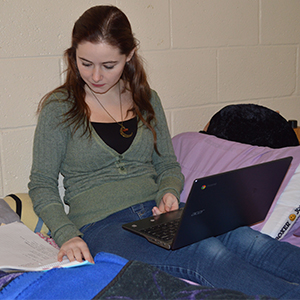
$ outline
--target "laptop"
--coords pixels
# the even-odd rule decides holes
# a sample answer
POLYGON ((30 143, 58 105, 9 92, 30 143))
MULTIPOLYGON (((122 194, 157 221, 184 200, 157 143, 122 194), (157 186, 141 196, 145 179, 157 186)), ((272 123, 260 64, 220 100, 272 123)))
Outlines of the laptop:
POLYGON ((279 188, 292 161, 292 156, 268 162, 234 170, 206 177, 195 179, 184 207, 177 210, 125 224, 121 227, 134 233, 145 237, 148 241, 166 249, 175 250, 207 238, 220 235, 242 226, 249 226, 264 220, 270 208, 279 188), (155 233, 158 231, 162 231, 162 233, 155 233))

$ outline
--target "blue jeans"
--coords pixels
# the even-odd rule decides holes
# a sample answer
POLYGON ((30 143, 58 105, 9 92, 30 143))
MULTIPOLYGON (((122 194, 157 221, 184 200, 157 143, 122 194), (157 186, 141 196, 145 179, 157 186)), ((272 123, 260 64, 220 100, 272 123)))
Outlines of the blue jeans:
POLYGON ((144 218, 152 215, 151 209, 155 204, 154 200, 136 205, 113 214, 101 221, 83 226, 81 230, 84 234, 83 238, 89 246, 92 256, 101 251, 115 254, 130 260, 135 260, 144 262, 154 266, 174 276, 190 280, 205 286, 224 288, 240 291, 249 295, 265 295, 282 299, 300 299, 300 248, 294 246, 287 243, 281 242, 255 231, 248 227, 242 227, 220 236, 206 239, 192 245, 173 251, 166 250, 150 243, 144 238, 122 229, 122 224, 144 218))

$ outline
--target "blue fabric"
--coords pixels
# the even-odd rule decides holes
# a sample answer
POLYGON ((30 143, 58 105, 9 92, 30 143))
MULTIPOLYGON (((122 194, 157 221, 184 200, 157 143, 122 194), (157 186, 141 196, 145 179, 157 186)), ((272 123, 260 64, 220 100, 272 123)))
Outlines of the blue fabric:
POLYGON ((35 272, 25 273, 14 280, 5 288, 0 293, 0 299, 73 299, 91 299, 101 291, 106 286, 107 286, 126 264, 128 261, 121 257, 112 254, 104 253, 98 253, 95 258, 95 264, 85 266, 66 269, 62 268, 58 269, 53 269, 46 272, 35 272))
POLYGON ((100 251, 112 253, 122 256, 129 260, 141 261, 156 267, 174 276, 190 280, 206 286, 236 290, 249 295, 266 295, 277 298, 286 299, 299 299, 300 291, 300 248, 294 246, 287 243, 277 241, 248 227, 242 227, 219 237, 207 239, 175 251, 166 250, 150 243, 144 238, 122 229, 121 224, 134 221, 151 215, 151 209, 155 204, 153 200, 143 204, 139 204, 114 214, 105 219, 93 224, 85 226, 81 229, 93 255, 100 251))
POLYGON ((43 220, 40 218, 39 218, 36 226, 34 231, 35 233, 40 232, 41 232, 41 231, 43 224, 43 220))

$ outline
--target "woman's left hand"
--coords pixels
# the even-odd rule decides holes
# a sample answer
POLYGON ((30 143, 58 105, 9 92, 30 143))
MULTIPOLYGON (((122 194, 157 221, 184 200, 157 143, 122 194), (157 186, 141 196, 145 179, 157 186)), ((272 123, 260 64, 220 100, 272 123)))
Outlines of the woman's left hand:
POLYGON ((158 207, 153 207, 152 212, 154 216, 159 215, 162 213, 163 213, 178 209, 179 207, 177 198, 171 193, 166 193, 163 197, 158 207))

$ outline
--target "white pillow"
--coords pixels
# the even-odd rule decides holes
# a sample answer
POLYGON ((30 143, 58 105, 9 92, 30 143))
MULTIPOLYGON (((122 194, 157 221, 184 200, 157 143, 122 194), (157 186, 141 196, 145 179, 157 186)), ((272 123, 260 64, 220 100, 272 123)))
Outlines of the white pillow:
MULTIPOLYGON (((253 165, 289 156, 293 156, 293 160, 284 180, 276 196, 265 221, 252 227, 259 230, 275 238, 281 239, 291 230, 292 226, 297 220, 299 213, 300 197, 300 146, 280 148, 281 149, 274 149, 266 147, 261 147, 229 141, 210 135, 204 133, 190 132, 177 135, 172 139, 175 153, 180 164, 185 178, 185 184, 181 196, 181 202, 185 202, 194 179, 253 165), (282 233, 282 229, 288 220, 292 223, 282 233), (295 214, 295 218, 291 222, 290 217, 291 213, 295 214)), ((293 231, 298 229, 294 226, 293 231)))
MULTIPOLYGON (((277 201, 277 202, 272 213, 269 217, 268 221, 266 222, 261 230, 261 232, 268 234, 273 237, 279 240, 286 236, 286 235, 292 227, 297 221, 300 214, 300 165, 299 165, 289 182, 277 201)), ((296 231, 298 227, 294 227, 294 231, 296 231)))

